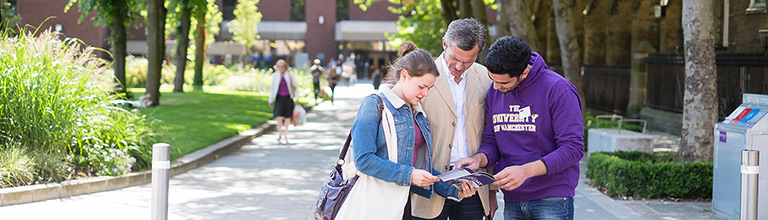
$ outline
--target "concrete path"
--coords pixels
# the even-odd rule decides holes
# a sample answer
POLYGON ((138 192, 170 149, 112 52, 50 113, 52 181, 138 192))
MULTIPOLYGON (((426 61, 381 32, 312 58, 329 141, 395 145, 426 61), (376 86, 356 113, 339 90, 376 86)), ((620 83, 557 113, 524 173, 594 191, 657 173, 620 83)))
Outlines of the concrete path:
MULTIPOLYGON (((361 98, 374 92, 370 84, 362 82, 351 87, 339 86, 335 103, 324 102, 315 107, 308 115, 308 124, 292 129, 288 144, 278 143, 276 132, 268 133, 255 139, 241 149, 188 172, 173 177, 170 182, 169 197, 169 219, 291 219, 313 219, 314 206, 321 184, 325 179, 353 122, 361 98)), ((0 207, 0 219, 151 219, 151 184, 110 191, 33 203, 0 207)), ((709 211, 711 203, 681 203, 658 201, 617 201, 608 197, 584 183, 587 179, 582 176, 575 197, 575 219, 721 219, 709 211)), ((503 209, 502 197, 499 192, 499 208, 503 209)), ((503 219, 500 209, 495 219, 503 219)), ((582 170, 586 169, 586 163, 582 160, 582 170)))

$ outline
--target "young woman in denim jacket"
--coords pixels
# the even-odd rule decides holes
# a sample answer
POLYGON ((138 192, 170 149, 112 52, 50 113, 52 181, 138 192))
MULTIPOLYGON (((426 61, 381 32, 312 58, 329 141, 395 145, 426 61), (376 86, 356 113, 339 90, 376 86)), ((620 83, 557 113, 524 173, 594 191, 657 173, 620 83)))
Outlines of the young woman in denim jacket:
MULTIPOLYGON (((434 193, 447 198, 456 200, 474 195, 477 189, 465 182, 460 189, 451 184, 439 181, 438 172, 432 168, 431 149, 431 128, 419 103, 428 93, 439 73, 429 53, 421 49, 417 49, 413 43, 407 42, 401 46, 399 53, 400 57, 390 68, 390 82, 395 82, 394 86, 390 85, 383 85, 379 94, 386 107, 393 115, 397 139, 398 164, 388 160, 387 146, 382 125, 378 124, 378 98, 371 96, 364 98, 358 111, 356 119, 352 128, 352 140, 355 166, 360 172, 387 182, 393 182, 401 186, 411 186, 411 192, 431 199, 434 193)), ((411 211, 409 207, 404 213, 409 220, 411 211)), ((405 209, 406 204, 402 204, 405 209)))

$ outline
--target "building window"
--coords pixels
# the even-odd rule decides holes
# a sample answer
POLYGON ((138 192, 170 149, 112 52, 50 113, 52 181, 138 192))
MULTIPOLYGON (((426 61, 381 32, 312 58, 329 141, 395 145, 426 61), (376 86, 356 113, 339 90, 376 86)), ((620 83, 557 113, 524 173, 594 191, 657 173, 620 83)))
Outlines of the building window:
POLYGON ((766 13, 766 0, 750 0, 750 5, 748 9, 747 7, 747 12, 748 14, 755 13, 766 13))
POLYGON ((234 13, 233 12, 236 7, 237 3, 237 0, 223 0, 222 5, 222 10, 221 8, 223 20, 225 20, 226 21, 235 19, 234 13))
POLYGON ((305 0, 291 0, 290 11, 290 20, 293 21, 305 21, 305 0))
POLYGON ((348 0, 337 0, 336 7, 337 5, 336 12, 336 19, 337 21, 348 20, 350 19, 349 10, 350 12, 350 5, 348 0))

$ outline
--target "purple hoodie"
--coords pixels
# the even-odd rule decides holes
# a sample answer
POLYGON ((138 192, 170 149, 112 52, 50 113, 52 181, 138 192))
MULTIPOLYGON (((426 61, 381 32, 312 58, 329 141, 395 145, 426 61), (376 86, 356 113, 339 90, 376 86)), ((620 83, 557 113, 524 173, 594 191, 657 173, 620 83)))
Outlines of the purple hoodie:
POLYGON ((489 166, 495 164, 494 173, 497 173, 506 167, 514 165, 522 165, 542 158, 547 168, 547 175, 529 178, 520 187, 510 191, 503 190, 505 202, 528 201, 548 197, 574 197, 579 177, 579 160, 584 156, 583 127, 581 112, 580 98, 575 86, 558 74, 549 70, 543 58, 537 52, 532 52, 530 72, 519 86, 507 93, 501 93, 491 86, 486 97, 487 114, 482 143, 479 151, 487 156, 489 166))

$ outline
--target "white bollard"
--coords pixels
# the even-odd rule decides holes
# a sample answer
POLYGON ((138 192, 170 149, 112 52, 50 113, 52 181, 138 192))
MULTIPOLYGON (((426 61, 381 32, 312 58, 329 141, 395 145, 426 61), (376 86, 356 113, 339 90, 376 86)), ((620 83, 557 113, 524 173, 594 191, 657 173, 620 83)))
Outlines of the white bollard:
POLYGON ((168 194, 169 182, 170 160, 170 145, 165 143, 158 143, 153 145, 152 178, 152 204, 151 210, 152 220, 167 220, 168 214, 168 194))
POLYGON ((741 180, 741 196, 740 219, 743 220, 757 220, 758 195, 759 161, 759 151, 755 150, 743 150, 742 154, 741 171, 742 175, 741 180))

